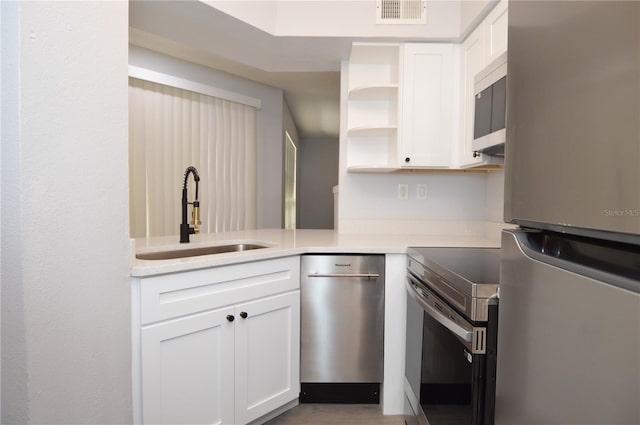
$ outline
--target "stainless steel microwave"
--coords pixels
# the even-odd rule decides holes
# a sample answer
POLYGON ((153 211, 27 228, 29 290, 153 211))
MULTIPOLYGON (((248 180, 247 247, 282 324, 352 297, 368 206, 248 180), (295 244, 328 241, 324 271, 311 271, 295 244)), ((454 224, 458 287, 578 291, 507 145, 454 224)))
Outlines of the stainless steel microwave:
POLYGON ((507 67, 507 56, 506 51, 477 74, 474 80, 475 107, 474 112, 474 138, 471 146, 475 152, 498 155, 503 155, 506 136, 506 89, 507 67))

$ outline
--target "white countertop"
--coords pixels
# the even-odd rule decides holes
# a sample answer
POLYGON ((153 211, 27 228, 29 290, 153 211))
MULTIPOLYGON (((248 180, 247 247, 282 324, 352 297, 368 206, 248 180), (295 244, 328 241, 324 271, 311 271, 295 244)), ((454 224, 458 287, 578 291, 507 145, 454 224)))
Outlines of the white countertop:
POLYGON ((483 232, 473 235, 442 235, 344 234, 329 230, 305 230, 259 229, 247 231, 192 235, 190 244, 179 244, 177 236, 136 239, 134 249, 136 254, 182 249, 190 249, 204 246, 240 243, 254 243, 268 245, 268 248, 167 260, 141 260, 132 258, 131 276, 140 277, 184 271, 310 253, 350 253, 405 254, 408 247, 500 247, 499 231, 483 232))

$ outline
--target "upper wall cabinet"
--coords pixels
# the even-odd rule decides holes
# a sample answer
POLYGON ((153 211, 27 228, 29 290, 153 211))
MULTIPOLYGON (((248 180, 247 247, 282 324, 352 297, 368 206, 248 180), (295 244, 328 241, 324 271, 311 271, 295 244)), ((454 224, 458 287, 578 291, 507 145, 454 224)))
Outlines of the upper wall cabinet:
POLYGON ((396 43, 354 43, 348 67, 348 81, 346 105, 347 109, 347 130, 346 135, 348 167, 350 171, 394 171, 397 167, 398 110, 399 70, 398 66, 400 45, 396 43))
POLYGON ((346 144, 346 166, 348 172, 391 172, 403 169, 458 169, 490 165, 503 162, 501 158, 474 153, 472 149, 474 104, 474 79, 477 73, 507 50, 507 1, 502 0, 496 6, 462 44, 444 43, 354 43, 347 67, 347 87, 343 91, 342 106, 346 108, 346 125, 340 141, 346 144))
POLYGON ((451 163, 454 122, 454 96, 456 80, 455 76, 454 55, 458 47, 452 44, 414 43, 402 45, 401 65, 399 146, 400 168, 449 168, 451 163))
POLYGON ((508 4, 507 0, 501 0, 489 14, 482 23, 483 35, 485 42, 485 49, 484 58, 485 64, 489 64, 507 50, 508 45, 507 41, 508 37, 508 4))
POLYGON ((454 66, 457 46, 450 44, 431 44, 355 43, 352 48, 348 69, 346 104, 347 112, 346 140, 347 168, 349 172, 391 172, 403 168, 448 168, 451 163, 452 141, 454 126, 454 86, 457 82, 454 66))
POLYGON ((501 1, 496 6, 476 29, 466 38, 461 47, 460 66, 461 123, 458 162, 459 168, 466 168, 503 163, 502 158, 482 154, 474 152, 472 147, 474 124, 474 110, 475 106, 474 85, 474 78, 480 71, 507 50, 507 38, 508 10, 506 1, 501 1))

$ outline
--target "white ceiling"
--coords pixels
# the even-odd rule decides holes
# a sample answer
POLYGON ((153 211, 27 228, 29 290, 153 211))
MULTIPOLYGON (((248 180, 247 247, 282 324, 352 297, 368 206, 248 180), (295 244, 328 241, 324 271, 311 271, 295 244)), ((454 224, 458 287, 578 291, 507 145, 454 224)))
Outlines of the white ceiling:
MULTIPOLYGON (((352 41, 423 41, 427 40, 450 41, 460 37, 460 2, 453 0, 433 2, 433 7, 427 9, 431 24, 417 28, 413 26, 376 26, 374 14, 375 1, 371 0, 258 0, 209 1, 205 3, 198 1, 130 1, 130 43, 282 89, 301 138, 337 138, 339 133, 340 61, 348 59, 352 41), (242 20, 230 15, 242 16, 242 20)), ((473 6, 485 4, 490 0, 476 0, 473 6)))

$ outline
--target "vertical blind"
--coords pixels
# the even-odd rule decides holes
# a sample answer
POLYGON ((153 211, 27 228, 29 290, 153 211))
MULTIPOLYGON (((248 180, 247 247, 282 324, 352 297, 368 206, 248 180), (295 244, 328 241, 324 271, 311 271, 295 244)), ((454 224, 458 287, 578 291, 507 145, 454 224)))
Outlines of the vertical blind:
MULTIPOLYGON (((201 222, 200 231, 205 233, 251 229, 256 227, 256 195, 257 138, 256 109, 250 106, 135 78, 129 78, 130 95, 129 120, 130 142, 130 220, 132 237, 142 237, 178 235, 181 218, 181 200, 185 169, 192 164, 200 173, 199 194, 201 222)), ((188 181, 189 202, 193 201, 195 195, 193 178, 188 181)), ((191 221, 191 205, 187 218, 191 221)))

